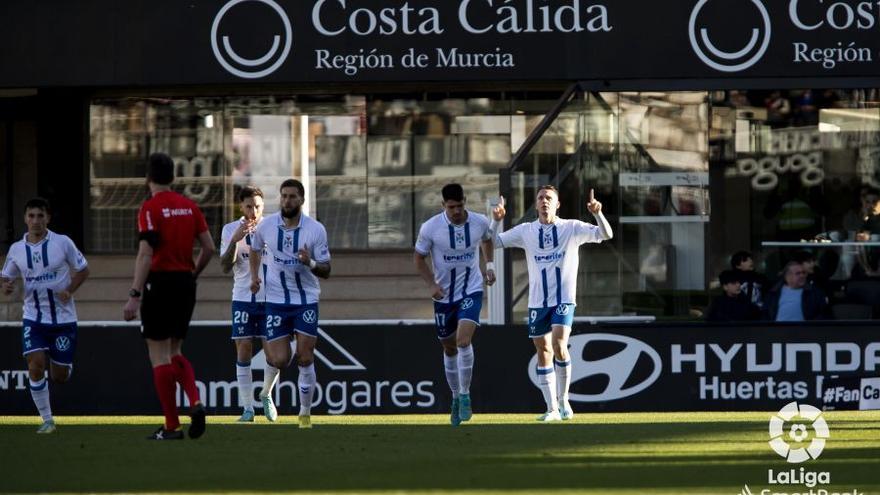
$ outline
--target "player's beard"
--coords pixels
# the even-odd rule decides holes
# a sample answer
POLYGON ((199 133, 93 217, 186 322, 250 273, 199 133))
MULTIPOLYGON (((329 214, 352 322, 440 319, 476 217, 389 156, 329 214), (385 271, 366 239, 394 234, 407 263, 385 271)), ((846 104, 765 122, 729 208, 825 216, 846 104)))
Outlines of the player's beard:
POLYGON ((290 208, 281 208, 281 215, 285 218, 289 218, 287 219, 293 218, 299 215, 302 206, 295 206, 290 208))

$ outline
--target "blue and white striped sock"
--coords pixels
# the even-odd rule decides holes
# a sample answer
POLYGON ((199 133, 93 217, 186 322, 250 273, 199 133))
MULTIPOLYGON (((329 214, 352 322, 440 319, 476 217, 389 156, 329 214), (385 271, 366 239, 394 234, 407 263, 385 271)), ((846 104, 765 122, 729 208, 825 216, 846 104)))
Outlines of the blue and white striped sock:
POLYGON ((543 368, 539 366, 537 369, 538 382, 547 405, 547 412, 557 411, 558 407, 557 400, 556 375, 553 366, 543 368))
POLYGON ((451 391, 453 399, 458 398, 460 386, 459 380, 458 361, 457 355, 453 356, 449 356, 444 353, 444 366, 446 378, 451 391))
POLYGON ((29 380, 30 389, 31 395, 41 417, 44 422, 53 420, 50 402, 49 388, 47 379, 45 377, 38 381, 29 380))
POLYGON ((557 376, 557 393, 559 401, 564 403, 568 401, 571 376, 570 372, 571 368, 571 362, 570 358, 565 361, 559 361, 554 358, 555 371, 557 376))
POLYGON ((245 410, 253 412, 253 381, 251 367, 251 362, 236 362, 236 372, 239 403, 245 410))
POLYGON ((298 386, 300 406, 299 415, 304 416, 310 415, 316 380, 316 374, 313 362, 307 366, 299 366, 298 386))
POLYGON ((472 345, 468 345, 467 347, 458 347, 457 360, 459 379, 459 394, 469 394, 469 389, 471 384, 474 364, 474 353, 472 345))

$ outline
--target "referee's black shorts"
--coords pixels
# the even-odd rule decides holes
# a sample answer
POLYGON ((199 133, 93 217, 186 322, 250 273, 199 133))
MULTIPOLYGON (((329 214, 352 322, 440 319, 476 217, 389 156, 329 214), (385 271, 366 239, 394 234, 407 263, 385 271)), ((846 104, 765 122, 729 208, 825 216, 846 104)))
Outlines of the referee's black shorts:
POLYGON ((196 284, 191 272, 150 272, 144 287, 141 306, 142 336, 147 339, 162 340, 173 338, 182 339, 186 337, 196 300, 196 284))

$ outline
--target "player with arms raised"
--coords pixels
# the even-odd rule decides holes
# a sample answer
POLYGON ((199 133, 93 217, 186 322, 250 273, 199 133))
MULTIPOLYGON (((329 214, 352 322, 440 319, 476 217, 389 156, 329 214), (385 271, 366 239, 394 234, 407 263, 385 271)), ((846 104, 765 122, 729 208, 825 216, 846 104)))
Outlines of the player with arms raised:
MULTIPOLYGON (((560 205, 557 189, 552 184, 539 187, 536 199, 537 220, 517 225, 509 231, 496 234, 496 243, 504 248, 517 247, 525 250, 529 277, 529 335, 536 349, 538 365, 537 376, 548 410, 537 419, 543 422, 571 419, 574 414, 568 399, 571 363, 568 348, 568 341, 574 316, 580 245, 589 242, 597 243, 612 238, 612 229, 602 213, 602 204, 596 200, 591 188, 587 208, 595 217, 596 225, 572 219, 563 219, 556 216, 560 205)), ((498 232, 499 223, 506 213, 502 196, 500 204, 493 211, 492 231, 498 232)))

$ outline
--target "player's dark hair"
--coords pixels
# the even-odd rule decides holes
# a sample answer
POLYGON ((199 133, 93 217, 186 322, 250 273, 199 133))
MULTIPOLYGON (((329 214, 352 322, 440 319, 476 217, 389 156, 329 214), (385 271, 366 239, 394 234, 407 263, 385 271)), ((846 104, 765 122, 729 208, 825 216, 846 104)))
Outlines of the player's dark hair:
POLYGON ((238 198, 239 202, 242 202, 247 199, 259 196, 259 197, 264 198, 264 194, 257 186, 245 186, 239 191, 238 198))
POLYGON ((733 270, 723 270, 719 275, 719 281, 722 286, 727 284, 736 282, 741 281, 739 275, 733 270))
POLYGON ((747 251, 738 251, 732 255, 730 262, 732 268, 737 269, 740 264, 745 261, 753 258, 752 254, 747 251))
POLYGON ((170 156, 164 153, 154 153, 149 156, 148 163, 147 178, 152 182, 159 185, 170 185, 174 179, 174 163, 170 156))
POLYGON ((289 187, 293 187, 297 189, 299 193, 302 197, 305 197, 305 192, 303 184, 299 181, 294 179, 287 179, 280 185, 279 192, 285 188, 289 187))
POLYGON ((464 201, 464 193, 463 189, 461 185, 456 183, 451 183, 444 186, 441 191, 441 194, 444 202, 452 200, 453 201, 464 201))
POLYGON ((47 214, 51 214, 51 208, 49 203, 46 199, 39 197, 35 197, 30 199, 25 203, 24 208, 25 213, 29 209, 35 208, 42 209, 47 214))

